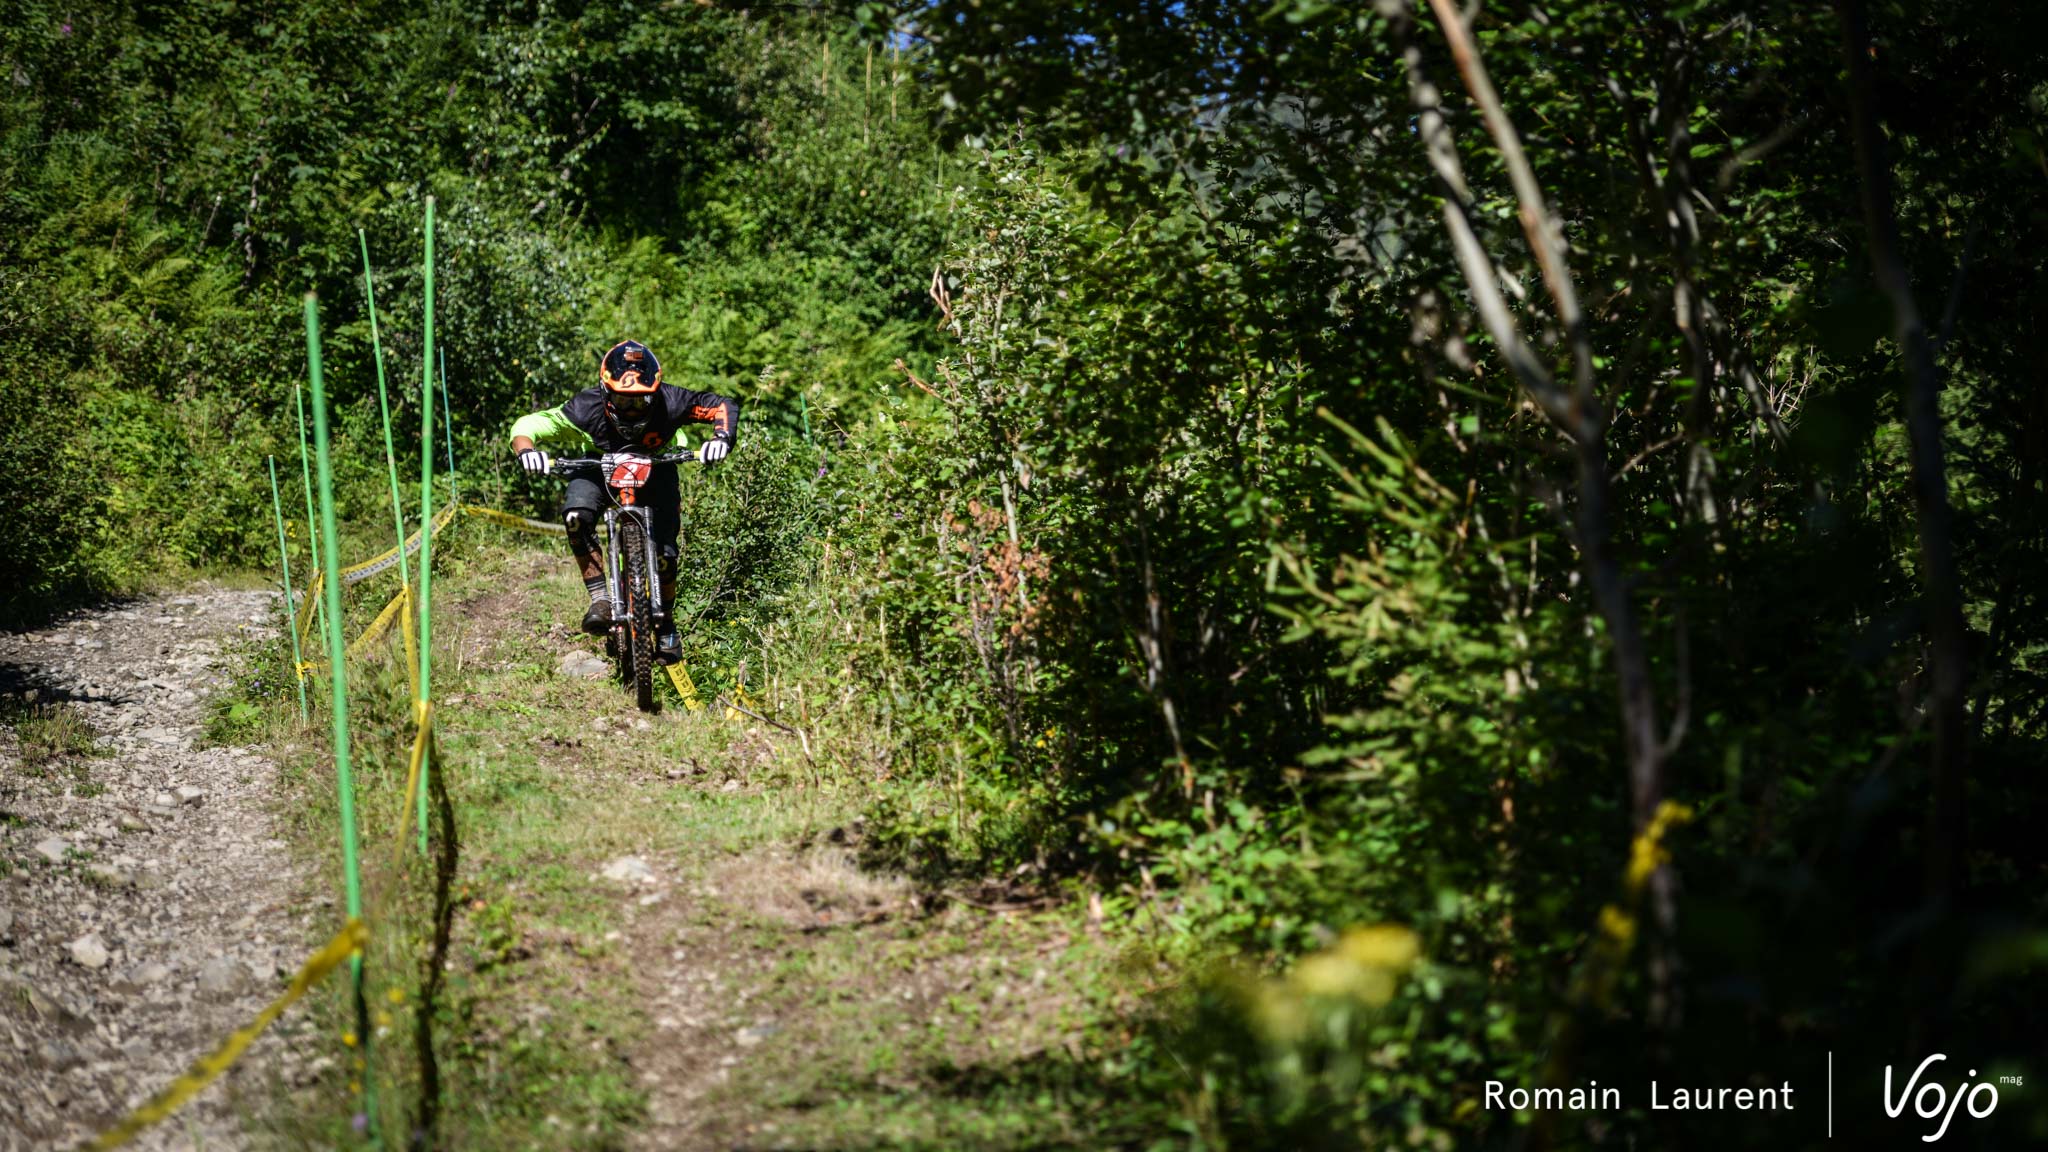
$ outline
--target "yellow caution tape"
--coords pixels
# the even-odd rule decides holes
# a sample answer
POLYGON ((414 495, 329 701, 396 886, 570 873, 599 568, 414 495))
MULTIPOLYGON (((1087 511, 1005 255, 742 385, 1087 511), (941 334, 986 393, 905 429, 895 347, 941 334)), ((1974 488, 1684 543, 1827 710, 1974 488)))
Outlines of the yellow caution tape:
MULTIPOLYGON (((759 701, 750 699, 744 683, 736 681, 733 686, 734 699, 741 707, 755 707, 759 705, 759 701)), ((729 705, 726 710, 725 719, 730 720, 739 720, 744 718, 744 714, 737 709, 729 705)))
POLYGON ((703 710, 703 704, 692 678, 684 665, 679 662, 666 666, 668 676, 687 710, 694 712, 703 710))
POLYGON ((465 515, 486 520, 515 529, 555 535, 565 534, 566 528, 558 523, 530 519, 482 506, 465 504, 461 508, 465 515))
MULTIPOLYGON (((395 546, 370 559, 342 569, 339 574, 343 584, 354 583, 395 563, 400 551, 395 546)), ((450 505, 434 518, 431 531, 437 536, 462 509, 462 505, 450 505)), ((408 555, 418 550, 420 539, 420 533, 417 529, 404 543, 404 550, 408 555)))
POLYGON ((400 821, 394 843, 391 875, 396 878, 403 866, 404 851, 413 811, 416 803, 421 775, 431 739, 433 706, 431 701, 421 701, 416 699, 413 704, 416 727, 400 821))
POLYGON ((406 669, 411 697, 417 699, 420 695, 418 688, 419 657, 415 631, 416 614, 412 610, 409 594, 410 585, 403 589, 406 595, 406 607, 399 616, 404 647, 406 669))
MULTIPOLYGON (((409 673, 417 666, 416 645, 412 635, 412 624, 406 596, 409 586, 402 584, 400 594, 387 603, 365 633, 348 645, 348 657, 358 656, 380 637, 394 619, 403 620, 409 673)), ((447 507, 433 519, 432 532, 437 537, 457 515, 469 515, 523 530, 559 534, 566 531, 561 525, 519 517, 512 514, 475 505, 461 504, 447 507)), ((311 650, 314 612, 319 608, 325 574, 316 572, 304 596, 305 611, 299 617, 301 649, 311 650)), ((340 577, 345 584, 358 582, 392 565, 400 553, 395 546, 370 559, 340 570, 340 577)), ((409 554, 417 551, 421 534, 416 530, 405 542, 404 549, 409 554)), ((307 671, 324 667, 324 661, 305 661, 297 670, 302 679, 307 671)))
POLYGON ((103 1133, 89 1146, 95 1152, 104 1152, 122 1145, 147 1128, 167 1118, 229 1069, 280 1014, 335 968, 366 945, 369 931, 360 920, 351 920, 325 946, 306 961, 283 994, 262 1010, 250 1024, 230 1035, 215 1051, 199 1060, 187 1074, 172 1083, 114 1127, 103 1133))
POLYGON ((352 658, 359 655, 384 634, 391 624, 405 609, 409 601, 409 587, 402 587, 362 634, 346 648, 346 655, 352 658))
POLYGON ((321 603, 322 575, 316 571, 304 594, 303 607, 298 619, 300 631, 299 643, 302 651, 310 651, 314 617, 321 603))

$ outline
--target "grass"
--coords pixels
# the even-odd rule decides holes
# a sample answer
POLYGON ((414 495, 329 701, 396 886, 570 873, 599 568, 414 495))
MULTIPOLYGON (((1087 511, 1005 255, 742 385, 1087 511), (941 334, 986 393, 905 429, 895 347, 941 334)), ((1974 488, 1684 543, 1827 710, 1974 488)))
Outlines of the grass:
POLYGON ((93 728, 80 711, 68 702, 39 703, 0 697, 0 722, 15 733, 23 768, 39 775, 56 765, 71 766, 83 781, 84 765, 77 762, 105 755, 93 728))
MULTIPOLYGON (((1117 1041, 1118 946, 1075 905, 997 915, 936 899, 901 877, 860 871, 861 811, 872 799, 858 731, 827 731, 814 763, 786 733, 715 708, 640 717, 616 682, 569 680, 554 671, 565 651, 598 644, 575 633, 584 594, 554 542, 505 540, 468 528, 437 547, 436 732, 457 854, 451 867, 408 846, 394 859, 411 725, 403 672, 388 655, 351 665, 351 713, 363 866, 376 935, 365 969, 379 1129, 401 1133, 418 1122, 429 1074, 415 1043, 424 1019, 437 1060, 440 1145, 485 1148, 936 1148, 1095 1147, 1127 1141, 1128 1113, 1107 1106, 1094 1054, 1117 1041), (658 883, 628 886, 601 878, 606 863, 625 855, 645 859, 658 883)), ((299 728, 295 702, 254 672, 215 707, 224 727, 272 734, 286 781, 280 818, 304 852, 326 861, 326 891, 340 892, 335 789, 321 724, 299 728)), ((325 1146, 346 1140, 360 1071, 341 1058, 318 1083, 287 1089, 262 1122, 283 1146, 325 1146)), ((314 1025, 341 1039, 355 1019, 346 981, 335 980, 318 999, 314 1025)), ((723 683, 732 673, 697 651, 699 684, 723 683)), ((382 600, 373 589, 352 608, 351 635, 382 600)), ((276 652, 250 652, 248 667, 276 670, 276 652)), ((437 815, 437 853, 449 842, 437 815)))

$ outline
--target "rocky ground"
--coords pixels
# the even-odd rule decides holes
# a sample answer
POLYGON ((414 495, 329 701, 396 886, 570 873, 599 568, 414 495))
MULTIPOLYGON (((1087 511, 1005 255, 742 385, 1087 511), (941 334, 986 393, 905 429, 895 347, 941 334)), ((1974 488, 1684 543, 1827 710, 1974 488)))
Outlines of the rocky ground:
MULTIPOLYGON (((42 631, 0 635, 0 690, 11 710, 64 707, 89 724, 98 752, 31 765, 16 734, 0 728, 0 1085, 0 1150, 71 1146, 111 1123, 170 1081, 275 996, 334 911, 317 901, 295 904, 301 870, 270 826, 274 765, 251 748, 200 747, 207 694, 233 638, 267 631, 274 593, 203 587, 192 592, 85 611, 42 631)), ((276 1079, 314 1074, 320 1046, 297 1034, 303 1013, 292 1013, 204 1095, 133 1147, 231 1149, 246 1144, 238 1114, 261 1106, 276 1079)))

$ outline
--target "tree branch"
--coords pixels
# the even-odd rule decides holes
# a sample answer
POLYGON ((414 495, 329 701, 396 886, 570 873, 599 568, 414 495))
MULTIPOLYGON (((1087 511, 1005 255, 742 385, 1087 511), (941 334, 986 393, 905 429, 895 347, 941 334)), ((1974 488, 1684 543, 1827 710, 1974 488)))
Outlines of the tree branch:
MULTIPOLYGON (((1375 0, 1379 14, 1387 19, 1403 52, 1425 144, 1445 187, 1445 223, 1481 316, 1531 394, 1574 443, 1577 468, 1576 536, 1582 562, 1614 656, 1634 827, 1639 833, 1648 827, 1664 797, 1665 742, 1659 736, 1652 678, 1638 616, 1610 540, 1611 475, 1605 455, 1605 423, 1593 385, 1591 346, 1565 258, 1561 226, 1549 208, 1461 16, 1447 0, 1430 0, 1467 86, 1505 162, 1516 191, 1522 225, 1573 350, 1575 388, 1567 397, 1529 350, 1492 281, 1492 264, 1470 223, 1470 192, 1434 86, 1425 74, 1406 5, 1400 0, 1375 0)), ((1661 944, 1653 959, 1651 1015, 1661 1027, 1676 1019, 1675 957, 1668 946, 1675 929, 1676 875, 1667 863, 1652 874, 1649 893, 1661 944)))

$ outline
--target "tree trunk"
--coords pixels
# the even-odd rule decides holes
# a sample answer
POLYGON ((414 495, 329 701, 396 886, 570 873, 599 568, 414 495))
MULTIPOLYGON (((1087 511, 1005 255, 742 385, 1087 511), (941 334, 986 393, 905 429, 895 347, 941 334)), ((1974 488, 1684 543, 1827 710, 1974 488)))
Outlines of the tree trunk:
POLYGON ((1837 0, 1842 21, 1856 154, 1873 276, 1892 306, 1905 383, 1904 415, 1910 448, 1931 690, 1931 793, 1923 891, 1937 913, 1948 912, 1964 882, 1965 791, 1967 767, 1965 695, 1966 681, 1966 635, 1952 545, 1939 407, 1940 380, 1932 342, 1913 296, 1909 273, 1899 248, 1887 158, 1872 103, 1868 28, 1861 0, 1837 0))

